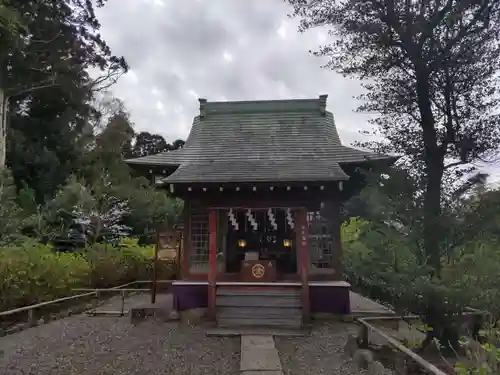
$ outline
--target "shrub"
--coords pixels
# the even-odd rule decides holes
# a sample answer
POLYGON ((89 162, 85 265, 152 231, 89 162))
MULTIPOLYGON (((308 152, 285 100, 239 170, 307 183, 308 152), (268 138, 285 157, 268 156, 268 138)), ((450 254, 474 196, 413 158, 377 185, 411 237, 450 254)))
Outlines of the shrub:
POLYGON ((20 246, 6 247, 0 248, 0 311, 20 306, 28 305, 70 295, 73 288, 82 287, 86 285, 90 268, 88 263, 83 255, 67 253, 55 253, 51 247, 32 242, 28 242, 20 246))
POLYGON ((466 355, 454 367, 455 371, 457 375, 498 375, 500 372, 500 330, 498 327, 498 323, 492 324, 480 332, 482 343, 466 338, 462 339, 461 344, 465 351, 466 355))
MULTIPOLYGON (((123 251, 127 254, 129 258, 139 262, 142 268, 137 269, 137 279, 148 280, 152 278, 153 265, 152 261, 154 257, 155 249, 154 245, 143 246, 139 245, 139 240, 136 238, 124 237, 122 240, 120 245, 123 251)), ((157 280, 168 280, 176 276, 178 272, 178 267, 175 261, 167 261, 161 260, 157 262, 157 280)))
MULTIPOLYGON (((109 287, 137 280, 147 280, 151 278, 152 273, 154 250, 154 246, 139 246, 136 239, 123 240, 119 246, 113 246, 101 244, 96 244, 86 250, 86 255, 91 267, 90 284, 99 287, 109 287)), ((159 262, 157 272, 158 279, 170 279, 176 272, 174 263, 159 262)))
POLYGON ((446 267, 441 278, 431 276, 430 270, 419 257, 418 248, 410 235, 403 234, 390 225, 352 220, 343 227, 346 273, 352 285, 369 297, 390 305, 400 314, 412 313, 421 316, 426 325, 431 328, 426 332, 427 338, 422 344, 421 350, 437 339, 448 349, 458 348, 460 320, 465 307, 471 306, 474 296, 478 296, 477 282, 473 282, 473 278, 463 274, 459 277, 446 267))
POLYGON ((21 208, 19 206, 16 201, 17 196, 14 181, 9 171, 4 169, 0 169, 0 245, 11 242, 17 237, 19 236, 19 228, 21 225, 23 217, 21 208))
MULTIPOLYGON (((143 247, 137 245, 137 240, 126 240, 119 246, 96 244, 86 249, 81 253, 57 253, 52 247, 40 244, 34 241, 28 241, 20 245, 15 245, 0 247, 0 311, 8 310, 13 308, 37 303, 71 295, 74 288, 89 287, 113 287, 121 284, 138 280, 147 280, 151 278, 152 272, 152 258, 154 254, 154 246, 143 247)), ((171 263, 159 264, 158 279, 170 279, 175 273, 175 266, 171 263)))

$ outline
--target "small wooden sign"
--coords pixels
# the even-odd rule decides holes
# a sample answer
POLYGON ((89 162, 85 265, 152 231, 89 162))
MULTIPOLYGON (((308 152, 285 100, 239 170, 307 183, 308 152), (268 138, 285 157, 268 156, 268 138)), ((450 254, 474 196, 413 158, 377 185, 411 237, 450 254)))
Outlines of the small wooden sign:
POLYGON ((180 261, 181 244, 182 236, 181 231, 175 229, 167 226, 158 226, 156 232, 155 251, 153 259, 153 272, 151 288, 151 302, 153 305, 156 301, 158 269, 157 271, 158 261, 180 261))
POLYGON ((175 229, 166 227, 158 228, 156 245, 157 251, 157 260, 173 260, 178 258, 181 240, 181 232, 175 229))

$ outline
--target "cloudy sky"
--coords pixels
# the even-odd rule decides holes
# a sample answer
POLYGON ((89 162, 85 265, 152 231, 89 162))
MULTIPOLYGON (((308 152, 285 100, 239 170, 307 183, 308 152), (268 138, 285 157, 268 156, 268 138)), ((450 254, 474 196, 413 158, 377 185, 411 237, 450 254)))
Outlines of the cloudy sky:
MULTIPOLYGON (((353 112, 359 103, 354 97, 363 92, 358 81, 347 79, 320 66, 326 61, 310 55, 309 50, 313 50, 329 39, 325 29, 315 29, 303 34, 297 33, 297 21, 288 18, 291 8, 282 0, 108 0, 108 4, 97 12, 102 25, 102 34, 115 54, 125 56, 132 70, 113 87, 114 94, 124 100, 138 131, 147 131, 163 135, 170 142, 178 138, 185 139, 188 135, 193 117, 198 113, 198 97, 210 100, 251 100, 297 98, 314 98, 328 93, 328 110, 333 111, 343 144, 349 144, 360 138, 359 130, 369 128, 367 115, 353 112)), ((487 167, 488 172, 493 172, 496 181, 500 176, 499 168, 487 167)))
POLYGON ((358 102, 352 97, 362 92, 358 83, 321 68, 323 60, 309 55, 309 50, 316 48, 328 38, 325 30, 314 30, 304 34, 297 33, 297 22, 288 18, 290 7, 281 0, 110 0, 98 14, 102 27, 102 34, 116 55, 124 55, 132 69, 113 89, 114 93, 125 101, 137 129, 158 133, 171 140, 187 137, 193 117, 198 113, 198 96, 211 100, 247 100, 291 98, 315 98, 321 94, 328 94, 328 107, 335 115, 344 143, 348 143, 357 138, 359 129, 366 125, 367 115, 353 113, 358 102))

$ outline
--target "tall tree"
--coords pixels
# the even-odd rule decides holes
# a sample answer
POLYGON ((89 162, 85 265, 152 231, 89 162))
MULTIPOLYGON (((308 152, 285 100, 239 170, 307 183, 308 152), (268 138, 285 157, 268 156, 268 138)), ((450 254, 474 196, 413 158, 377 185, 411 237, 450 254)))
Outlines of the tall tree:
POLYGON ((185 144, 185 141, 180 139, 176 139, 172 144, 170 148, 170 150, 175 150, 183 148, 185 144))
POLYGON ((16 9, 12 8, 10 4, 7 0, 0 0, 0 36, 7 37, 15 40, 19 38, 21 31, 26 30, 24 25, 21 20, 20 14, 18 13, 16 9))
POLYGON ((86 144, 83 139, 88 131, 86 118, 91 111, 88 101, 89 97, 88 91, 75 85, 70 87, 56 86, 32 93, 28 103, 18 105, 16 101, 13 102, 7 138, 7 161, 19 188, 25 183, 35 191, 38 204, 44 202, 46 198, 52 197, 60 185, 64 183, 76 168, 80 167, 86 144))
POLYGON ((141 132, 136 134, 135 141, 130 157, 139 157, 151 155, 162 152, 170 151, 182 148, 186 142, 179 139, 175 140, 172 144, 167 143, 163 136, 157 134, 153 134, 148 132, 141 132))
POLYGON ((124 163, 125 155, 129 154, 132 147, 131 143, 134 136, 134 131, 128 113, 123 108, 112 115, 107 119, 107 123, 100 133, 95 135, 95 142, 85 156, 85 165, 81 168, 81 172, 88 184, 98 184, 105 176, 109 178, 115 183, 122 183, 131 179, 130 168, 124 163))
POLYGON ((332 43, 321 47, 316 55, 330 57, 326 67, 347 75, 363 79, 367 94, 362 96, 365 101, 360 110, 380 113, 373 122, 387 142, 370 145, 378 150, 406 155, 411 163, 424 171, 424 246, 427 258, 435 273, 439 274, 441 265, 440 250, 440 220, 443 176, 445 172, 469 163, 479 158, 486 158, 498 148, 500 140, 500 117, 495 111, 498 105, 498 72, 500 61, 500 1, 496 0, 418 0, 285 0, 294 7, 293 15, 300 18, 302 31, 318 26, 329 26, 335 39, 332 43))
POLYGON ((77 91, 80 96, 87 95, 86 102, 90 100, 92 90, 100 89, 114 82, 127 68, 125 60, 112 55, 111 51, 98 32, 100 26, 94 11, 95 6, 99 7, 104 5, 105 1, 57 0, 52 1, 36 0, 31 1, 19 0, 9 0, 9 9, 22 17, 20 21, 25 27, 19 30, 20 38, 16 39, 7 33, 1 33, 0 39, 0 169, 5 167, 7 126, 9 110, 9 106, 13 106, 11 113, 17 113, 24 111, 38 91, 56 87, 65 93, 77 91), (102 76, 93 79, 88 72, 89 67, 103 72, 102 76))
POLYGON ((151 155, 161 152, 168 151, 168 145, 165 139, 161 135, 153 134, 146 132, 139 132, 136 136, 134 145, 132 151, 131 157, 139 157, 151 155))

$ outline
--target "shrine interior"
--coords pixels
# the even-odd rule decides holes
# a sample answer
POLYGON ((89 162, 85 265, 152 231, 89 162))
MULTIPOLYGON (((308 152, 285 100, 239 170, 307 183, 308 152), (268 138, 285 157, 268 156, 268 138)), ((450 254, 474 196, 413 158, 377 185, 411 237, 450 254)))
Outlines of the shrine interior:
POLYGON ((225 264, 227 273, 240 273, 243 260, 268 260, 276 262, 277 271, 282 274, 294 274, 298 273, 295 229, 292 210, 284 208, 256 209, 258 210, 240 209, 232 209, 219 212, 222 226, 220 230, 222 250, 226 260, 225 264))

